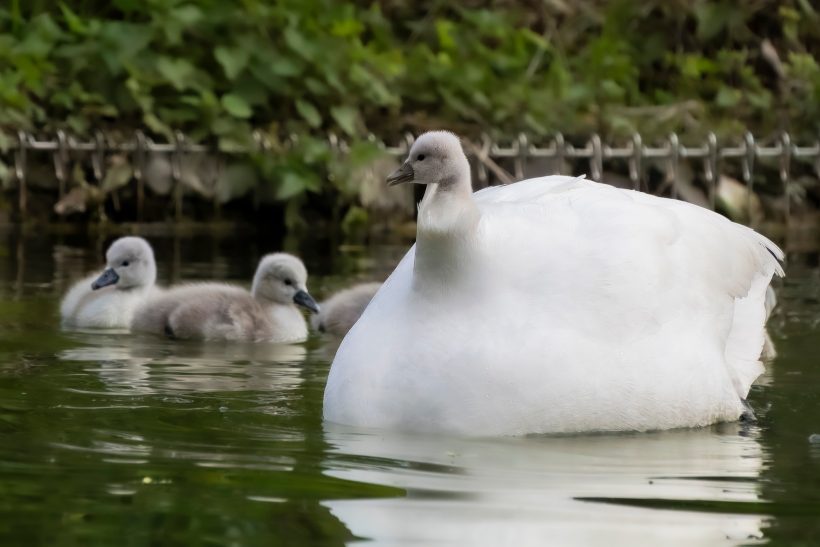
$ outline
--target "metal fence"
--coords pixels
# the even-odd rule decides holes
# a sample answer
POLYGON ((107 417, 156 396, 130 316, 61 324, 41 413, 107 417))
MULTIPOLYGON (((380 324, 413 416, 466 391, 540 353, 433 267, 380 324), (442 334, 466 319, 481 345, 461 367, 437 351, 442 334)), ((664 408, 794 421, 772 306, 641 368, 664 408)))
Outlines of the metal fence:
MULTIPOLYGON (((533 144, 524 133, 505 142, 498 142, 485 135, 476 142, 466 141, 467 152, 479 160, 476 164, 477 186, 484 187, 493 179, 509 182, 523 178, 528 162, 539 159, 555 162, 553 172, 560 172, 565 161, 588 162, 588 177, 600 182, 606 163, 614 161, 626 162, 633 189, 645 190, 646 165, 650 162, 662 164, 671 183, 671 197, 678 197, 681 161, 698 165, 706 184, 708 204, 714 209, 717 183, 726 161, 739 162, 742 181, 753 191, 755 170, 760 159, 776 160, 788 215, 793 160, 812 163, 811 169, 820 179, 820 141, 806 145, 795 144, 787 133, 762 141, 749 132, 731 144, 720 143, 714 133, 710 133, 703 142, 691 145, 684 145, 676 134, 671 134, 664 142, 647 145, 638 133, 621 146, 604 143, 598 135, 593 135, 581 146, 571 144, 559 133, 544 145, 533 144), (495 162, 512 162, 512 174, 508 173, 495 162)), ((19 211, 24 215, 27 207, 27 189, 26 182, 30 151, 51 152, 60 198, 65 193, 71 156, 81 153, 89 157, 94 180, 98 183, 103 180, 107 154, 118 153, 130 155, 138 203, 136 208, 141 212, 145 194, 144 169, 147 154, 166 154, 170 155, 171 175, 178 188, 180 179, 180 158, 186 154, 246 154, 252 152, 271 152, 271 143, 261 131, 253 134, 256 150, 218 150, 212 146, 192 142, 179 131, 171 142, 157 142, 138 130, 127 140, 116 140, 98 131, 91 140, 78 139, 58 130, 53 139, 39 139, 21 130, 11 147, 17 186, 19 211)), ((389 145, 370 137, 389 154, 398 158, 405 157, 415 138, 408 133, 397 145, 389 145)), ((342 154, 348 150, 348 143, 334 135, 328 135, 331 148, 342 154)), ((175 192, 176 199, 181 200, 181 192, 175 192)), ((285 145, 292 144, 293 136, 285 145)))

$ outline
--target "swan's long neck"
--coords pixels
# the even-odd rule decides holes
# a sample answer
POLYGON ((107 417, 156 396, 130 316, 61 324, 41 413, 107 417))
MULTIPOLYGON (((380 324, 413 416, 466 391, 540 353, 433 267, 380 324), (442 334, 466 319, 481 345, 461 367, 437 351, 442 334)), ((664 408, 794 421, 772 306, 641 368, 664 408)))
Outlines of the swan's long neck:
POLYGON ((436 287, 446 290, 453 286, 463 285, 470 268, 471 260, 475 251, 476 233, 480 216, 479 211, 473 199, 469 175, 467 170, 462 179, 443 184, 428 185, 420 205, 417 224, 417 237, 414 270, 414 284, 417 288, 436 287))

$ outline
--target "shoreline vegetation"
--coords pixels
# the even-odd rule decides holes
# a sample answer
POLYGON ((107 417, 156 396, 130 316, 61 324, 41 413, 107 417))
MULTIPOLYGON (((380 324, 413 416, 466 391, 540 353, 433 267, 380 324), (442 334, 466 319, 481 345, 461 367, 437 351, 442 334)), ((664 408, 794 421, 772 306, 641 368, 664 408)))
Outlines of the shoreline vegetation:
MULTIPOLYGON (((98 130, 123 142, 139 128, 158 142, 173 142, 177 131, 220 152, 211 157, 190 154, 179 160, 179 181, 187 196, 180 208, 170 202, 172 161, 167 153, 147 156, 143 177, 147 186, 144 221, 236 219, 274 215, 283 229, 295 230, 329 218, 352 238, 368 231, 371 225, 413 218, 413 195, 383 192, 382 178, 396 163, 368 138, 372 134, 392 144, 406 134, 444 126, 475 142, 485 133, 499 141, 525 133, 532 142, 548 142, 558 131, 581 146, 594 132, 607 142, 626 142, 638 131, 647 145, 665 141, 673 131, 683 143, 700 142, 712 131, 723 142, 737 142, 748 130, 760 138, 788 132, 794 143, 815 143, 820 133, 820 14, 807 0, 669 3, 656 0, 640 3, 619 0, 470 2, 456 6, 439 1, 348 3, 325 0, 231 3, 203 0, 157 2, 81 0, 69 2, 11 0, 0 12, 0 217, 16 219, 15 147, 20 129, 38 138, 53 138, 57 131, 91 141, 98 130), (260 131, 269 147, 263 151, 237 157, 235 150, 255 147, 254 130, 260 131), (331 132, 351 143, 348 153, 337 154, 326 136, 331 132)), ((51 154, 28 152, 29 209, 24 220, 136 221, 133 157, 120 153, 105 154, 103 176, 95 174, 90 153, 65 157, 62 200, 54 195, 59 185, 51 154)), ((783 219, 784 200, 777 161, 757 164, 753 183, 761 220, 783 219)), ((793 161, 789 206, 797 213, 816 210, 820 200, 816 166, 793 161)), ((663 186, 664 166, 648 163, 645 172, 650 189, 663 186)), ((723 173, 736 181, 742 180, 741 166, 728 161, 723 173)), ((683 173, 686 184, 704 189, 700 172, 683 173)), ((603 175, 615 178, 627 172, 626 164, 603 175)))

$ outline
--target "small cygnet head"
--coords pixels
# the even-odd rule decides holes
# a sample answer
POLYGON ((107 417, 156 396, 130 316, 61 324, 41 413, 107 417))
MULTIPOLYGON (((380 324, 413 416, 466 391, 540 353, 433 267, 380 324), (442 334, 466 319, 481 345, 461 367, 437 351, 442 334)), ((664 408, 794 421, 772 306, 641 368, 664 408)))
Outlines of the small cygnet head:
POLYGON ((120 290, 144 287, 153 285, 156 280, 156 266, 153 251, 149 243, 141 237, 121 237, 111 244, 106 253, 107 269, 92 283, 91 290, 97 290, 105 286, 114 285, 120 290))
POLYGON ((254 298, 261 300, 266 300, 282 304, 289 304, 293 303, 302 306, 315 313, 320 309, 307 290, 307 271, 302 261, 295 256, 285 253, 273 253, 265 256, 261 259, 253 280, 252 291, 254 298))
POLYGON ((408 157, 401 167, 386 178, 389 186, 410 182, 421 184, 438 184, 444 187, 466 181, 469 188, 469 180, 470 168, 459 139, 455 134, 447 131, 432 131, 423 134, 415 141, 410 150, 408 157))

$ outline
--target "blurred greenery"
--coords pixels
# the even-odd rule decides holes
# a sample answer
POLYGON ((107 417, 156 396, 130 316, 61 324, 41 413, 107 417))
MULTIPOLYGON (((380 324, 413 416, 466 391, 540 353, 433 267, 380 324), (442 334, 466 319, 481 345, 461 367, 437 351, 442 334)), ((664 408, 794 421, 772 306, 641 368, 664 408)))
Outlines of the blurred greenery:
MULTIPOLYGON (((445 126, 470 137, 485 131, 497 136, 525 132, 537 138, 559 131, 580 136, 594 131, 616 139, 639 129, 649 139, 673 131, 697 137, 710 130, 734 136, 747 127, 762 135, 784 130, 814 139, 820 126, 820 14, 809 0, 692 1, 512 0, 462 2, 391 0, 352 3, 329 0, 73 0, 12 0, 0 8, 0 128, 10 135, 18 128, 48 131, 60 128, 85 136, 97 129, 128 131, 145 126, 158 137, 172 140, 174 130, 182 130, 195 141, 216 143, 224 152, 254 145, 251 128, 260 128, 271 142, 272 153, 253 158, 258 171, 278 201, 330 191, 348 205, 356 202, 356 187, 333 173, 358 166, 341 166, 324 135, 332 131, 366 147, 369 132, 394 142, 401 133, 445 126), (286 136, 298 136, 295 147, 284 146, 286 136)), ((0 165, 0 176, 11 177, 11 170, 0 165)), ((363 163, 373 155, 358 154, 363 163)))

